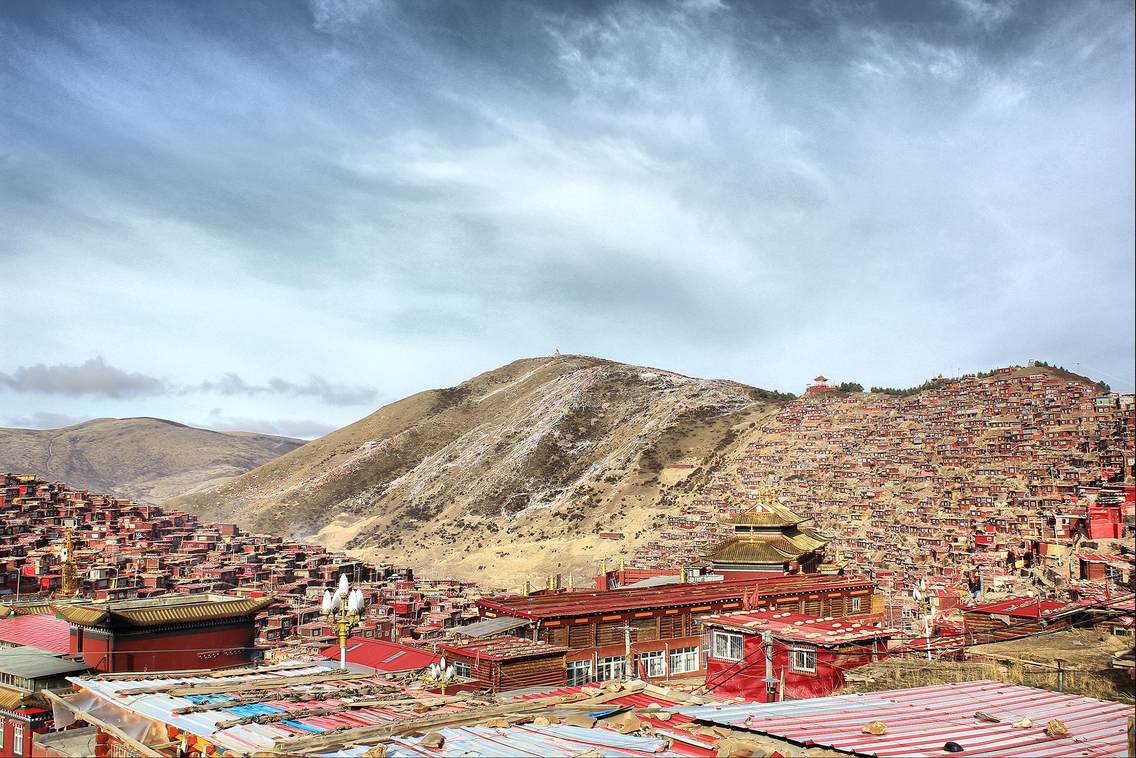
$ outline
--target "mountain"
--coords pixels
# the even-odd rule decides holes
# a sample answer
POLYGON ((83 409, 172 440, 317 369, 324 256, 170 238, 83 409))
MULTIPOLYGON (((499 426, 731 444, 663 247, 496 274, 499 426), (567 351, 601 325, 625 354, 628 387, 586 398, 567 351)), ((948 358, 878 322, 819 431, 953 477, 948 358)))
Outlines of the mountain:
POLYGON ((171 505, 252 529, 315 539, 331 547, 355 549, 370 559, 412 566, 427 573, 513 583, 553 573, 589 575, 598 559, 621 556, 666 521, 673 502, 668 491, 680 478, 727 456, 747 430, 775 414, 782 402, 775 394, 730 381, 696 379, 662 370, 632 366, 590 357, 558 356, 519 360, 451 388, 426 391, 385 406, 373 414, 219 486, 174 500, 171 505))
POLYGON ((65 428, 48 430, 0 429, 0 471, 32 473, 42 479, 64 481, 72 486, 152 502, 161 502, 171 497, 214 485, 224 479, 244 473, 302 445, 302 440, 244 432, 217 432, 152 418, 127 418, 123 419, 98 419, 65 428))
MULTIPOLYGON (((773 495, 834 537, 833 552, 864 566, 878 559, 912 576, 945 560, 969 553, 988 507, 1013 515, 1022 528, 1035 531, 1061 497, 1038 509, 1039 493, 1131 475, 1123 452, 1132 448, 1131 396, 1107 396, 1104 406, 1096 400, 1107 388, 1061 369, 1037 364, 951 379, 939 377, 914 388, 848 392, 821 386, 795 399, 729 381, 706 380, 589 357, 559 356, 519 360, 458 385, 412 395, 244 474, 169 503, 219 521, 235 521, 248 529, 310 539, 381 562, 411 566, 427 574, 512 586, 556 573, 590 578, 601 559, 629 558, 643 565, 673 566, 718 539, 714 518, 732 507, 773 495)), ((1022 537, 999 531, 995 544, 1013 548, 1022 537)))

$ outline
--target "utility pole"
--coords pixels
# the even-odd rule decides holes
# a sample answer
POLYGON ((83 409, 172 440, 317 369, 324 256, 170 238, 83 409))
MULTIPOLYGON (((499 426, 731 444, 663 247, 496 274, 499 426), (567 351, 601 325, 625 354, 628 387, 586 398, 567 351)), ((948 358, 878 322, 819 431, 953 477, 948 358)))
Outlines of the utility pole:
POLYGON ((772 632, 767 630, 763 632, 762 637, 764 646, 765 658, 765 670, 766 702, 774 702, 776 698, 777 681, 773 675, 773 641, 772 632))
POLYGON ((625 625, 619 628, 624 632, 625 640, 625 668, 624 677, 625 681, 631 681, 633 672, 633 665, 631 649, 631 633, 634 629, 628 621, 625 625))

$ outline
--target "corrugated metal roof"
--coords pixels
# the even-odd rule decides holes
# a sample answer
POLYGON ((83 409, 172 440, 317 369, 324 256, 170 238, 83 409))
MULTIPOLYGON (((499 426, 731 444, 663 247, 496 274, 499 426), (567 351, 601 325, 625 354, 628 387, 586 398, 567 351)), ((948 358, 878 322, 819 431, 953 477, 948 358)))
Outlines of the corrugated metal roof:
POLYGON ((846 619, 817 618, 798 613, 763 610, 747 610, 704 617, 698 622, 704 625, 738 629, 755 635, 768 630, 778 639, 805 642, 813 645, 830 646, 888 637, 900 633, 895 630, 885 629, 870 623, 846 619))
POLYGON ((420 758, 424 755, 453 756, 537 756, 543 758, 557 756, 572 756, 584 753, 606 756, 667 756, 675 753, 665 752, 667 741, 661 738, 626 735, 604 729, 591 729, 566 725, 553 725, 545 726, 526 725, 500 728, 474 726, 438 729, 445 740, 441 748, 434 750, 424 748, 419 744, 423 738, 395 739, 390 742, 387 755, 393 758, 420 758))
MULTIPOLYGON (((347 662, 369 668, 380 673, 393 673, 419 670, 437 662, 441 657, 429 651, 382 640, 352 637, 347 640, 347 662)), ((340 657, 340 646, 336 644, 324 648, 321 652, 322 658, 338 661, 340 657)))
POLYGON ((473 640, 451 640, 438 643, 438 648, 444 653, 448 653, 485 660, 510 660, 555 655, 564 655, 567 651, 567 647, 551 645, 542 641, 536 641, 518 637, 506 636, 496 638, 473 640))
POLYGON ((1128 705, 990 681, 971 682, 776 703, 694 707, 680 709, 678 713, 703 721, 731 726, 785 739, 801 745, 830 747, 859 755, 889 758, 928 756, 997 756, 1007 758, 1079 756, 1083 758, 1123 757, 1127 750, 1127 719, 1132 710, 1128 705), (1071 733, 1063 738, 1049 738, 1043 730, 1050 719, 1060 719, 1071 733), (884 735, 862 734, 863 724, 879 719, 889 727, 884 735), (978 710, 1002 719, 1000 723, 991 723, 974 717, 978 710), (1025 717, 1032 719, 1033 727, 1015 730, 1011 724, 1025 717), (949 753, 943 749, 948 740, 962 745, 963 753, 949 753))
POLYGON ((512 617, 501 617, 481 620, 468 625, 448 629, 454 635, 473 638, 482 638, 502 634, 529 625, 529 620, 512 617))
POLYGON ((56 652, 28 646, 10 648, 0 648, 0 672, 11 674, 15 676, 32 679, 36 678, 57 676, 85 671, 89 668, 86 664, 62 657, 56 652))
POLYGON ((70 623, 53 615, 26 615, 4 618, 0 618, 0 643, 23 646, 28 645, 64 654, 69 652, 70 623))

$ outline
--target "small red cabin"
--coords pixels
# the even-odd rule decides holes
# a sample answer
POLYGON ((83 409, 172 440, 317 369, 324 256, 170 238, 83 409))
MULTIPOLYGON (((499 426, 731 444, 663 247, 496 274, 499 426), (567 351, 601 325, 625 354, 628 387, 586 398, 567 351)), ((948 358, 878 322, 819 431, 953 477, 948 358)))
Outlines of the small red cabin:
POLYGON ((766 611, 742 611, 706 617, 701 622, 709 632, 710 649, 705 680, 706 690, 720 696, 739 696, 751 701, 766 702, 779 697, 797 699, 827 696, 845 685, 845 671, 871 662, 885 656, 889 640, 896 631, 868 622, 848 619, 816 618, 797 613, 766 611), (772 663, 767 667, 767 645, 764 633, 769 631, 772 663), (772 677, 772 689, 766 682, 767 668, 772 677))

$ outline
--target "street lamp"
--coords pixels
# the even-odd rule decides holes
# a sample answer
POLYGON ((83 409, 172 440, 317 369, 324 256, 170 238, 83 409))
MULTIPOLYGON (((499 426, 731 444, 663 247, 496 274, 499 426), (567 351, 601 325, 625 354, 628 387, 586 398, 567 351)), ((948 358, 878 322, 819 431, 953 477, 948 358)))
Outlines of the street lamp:
POLYGON ((456 670, 452 665, 448 665, 443 655, 438 663, 431 664, 426 672, 422 675, 422 679, 435 685, 440 685, 441 691, 441 695, 445 697, 447 685, 456 677, 456 670))
POLYGON ((365 603, 361 589, 351 589, 347 575, 341 574, 337 588, 334 594, 329 590, 325 590, 321 604, 321 614, 329 620, 338 635, 340 647, 340 668, 346 670, 346 643, 351 630, 360 621, 365 603))

